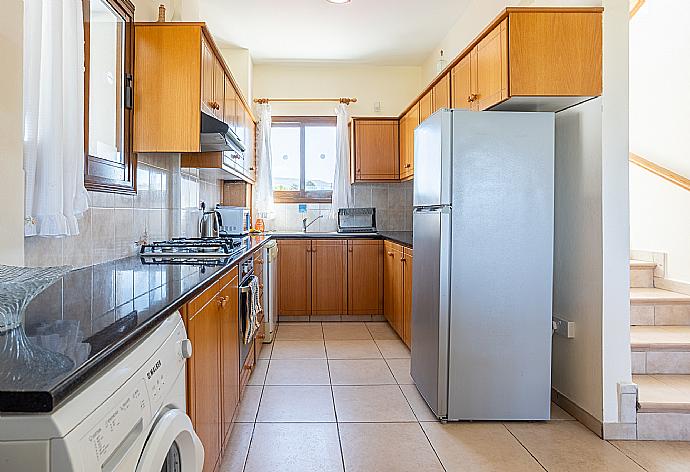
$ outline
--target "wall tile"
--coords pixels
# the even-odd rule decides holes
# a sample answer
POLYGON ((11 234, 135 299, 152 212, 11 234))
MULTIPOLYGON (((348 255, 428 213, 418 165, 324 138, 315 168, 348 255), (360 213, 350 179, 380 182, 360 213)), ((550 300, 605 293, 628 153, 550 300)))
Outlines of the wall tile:
POLYGON ((78 218, 79 231, 79 235, 68 237, 63 239, 63 263, 78 268, 93 264, 92 237, 92 220, 93 210, 88 209, 81 218, 78 218))
POLYGON ((25 265, 34 267, 57 266, 62 264, 63 257, 62 246, 63 238, 51 238, 39 236, 25 237, 25 265))

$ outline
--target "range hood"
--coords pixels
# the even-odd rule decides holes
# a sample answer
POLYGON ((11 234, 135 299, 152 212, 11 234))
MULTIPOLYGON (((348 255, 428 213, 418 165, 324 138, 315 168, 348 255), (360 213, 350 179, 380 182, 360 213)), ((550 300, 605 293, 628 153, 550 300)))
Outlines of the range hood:
POLYGON ((246 149, 239 138, 235 133, 227 124, 208 114, 202 111, 201 116, 200 152, 215 152, 234 151, 242 154, 246 149))

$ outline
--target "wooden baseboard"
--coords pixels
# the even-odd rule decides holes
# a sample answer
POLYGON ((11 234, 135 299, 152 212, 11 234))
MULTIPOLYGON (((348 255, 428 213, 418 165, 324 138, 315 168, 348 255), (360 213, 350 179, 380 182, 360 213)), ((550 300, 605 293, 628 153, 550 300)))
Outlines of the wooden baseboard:
POLYGON ((564 395, 553 388, 552 387, 551 395, 552 401, 601 438, 603 438, 603 423, 590 414, 564 395))

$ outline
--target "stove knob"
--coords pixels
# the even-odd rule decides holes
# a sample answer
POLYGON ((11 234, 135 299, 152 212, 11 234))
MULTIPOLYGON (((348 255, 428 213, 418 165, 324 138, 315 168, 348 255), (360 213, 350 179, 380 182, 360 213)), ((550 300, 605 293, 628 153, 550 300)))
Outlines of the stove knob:
POLYGON ((181 343, 181 354, 184 359, 188 359, 191 358, 192 354, 192 345, 191 340, 187 339, 184 339, 181 343))

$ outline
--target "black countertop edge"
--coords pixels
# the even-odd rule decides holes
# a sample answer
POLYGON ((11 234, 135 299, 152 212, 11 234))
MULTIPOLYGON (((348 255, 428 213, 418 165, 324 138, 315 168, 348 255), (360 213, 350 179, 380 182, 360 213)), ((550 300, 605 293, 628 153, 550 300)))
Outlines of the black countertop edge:
POLYGON ((332 232, 324 233, 309 232, 305 233, 296 232, 292 233, 265 233, 270 238, 279 240, 282 239, 378 239, 391 241, 402 245, 411 249, 413 246, 413 233, 410 231, 380 231, 376 233, 344 233, 344 234, 332 232))

